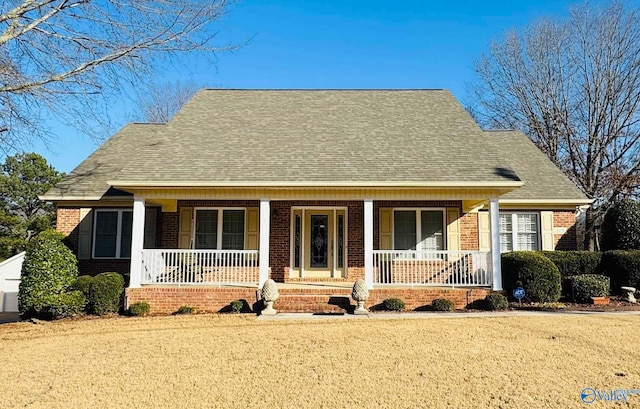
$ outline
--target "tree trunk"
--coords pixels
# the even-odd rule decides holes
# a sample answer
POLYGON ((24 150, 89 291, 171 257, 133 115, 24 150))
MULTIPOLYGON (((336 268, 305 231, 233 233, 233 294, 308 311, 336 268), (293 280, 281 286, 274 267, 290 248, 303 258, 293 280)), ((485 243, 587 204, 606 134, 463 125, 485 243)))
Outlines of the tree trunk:
POLYGON ((594 208, 590 207, 586 210, 585 221, 585 232, 583 246, 584 249, 590 251, 596 251, 596 232, 594 208))

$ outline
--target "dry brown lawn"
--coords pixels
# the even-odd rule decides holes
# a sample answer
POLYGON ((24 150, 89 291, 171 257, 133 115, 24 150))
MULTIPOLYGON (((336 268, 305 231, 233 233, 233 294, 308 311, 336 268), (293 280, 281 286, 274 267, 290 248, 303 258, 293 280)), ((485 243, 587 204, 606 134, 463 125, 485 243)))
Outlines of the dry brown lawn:
MULTIPOLYGON (((532 408, 615 407, 612 403, 597 402, 588 406, 580 401, 580 392, 585 386, 601 389, 640 388, 640 316, 566 316, 436 319, 370 319, 306 321, 263 321, 251 316, 206 315, 169 317, 99 319, 57 322, 38 325, 23 323, 0 325, 0 406, 4 408, 315 408, 532 408)), ((640 395, 629 397, 629 407, 640 407, 640 395)))

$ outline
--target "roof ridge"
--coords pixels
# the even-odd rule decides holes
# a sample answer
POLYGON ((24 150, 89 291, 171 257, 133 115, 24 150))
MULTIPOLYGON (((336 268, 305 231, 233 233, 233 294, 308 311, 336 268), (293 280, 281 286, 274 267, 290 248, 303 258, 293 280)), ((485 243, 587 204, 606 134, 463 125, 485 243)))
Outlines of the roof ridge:
POLYGON ((411 91, 449 91, 448 89, 442 88, 210 88, 206 87, 201 89, 205 91, 286 91, 338 91, 392 91, 396 92, 411 91))

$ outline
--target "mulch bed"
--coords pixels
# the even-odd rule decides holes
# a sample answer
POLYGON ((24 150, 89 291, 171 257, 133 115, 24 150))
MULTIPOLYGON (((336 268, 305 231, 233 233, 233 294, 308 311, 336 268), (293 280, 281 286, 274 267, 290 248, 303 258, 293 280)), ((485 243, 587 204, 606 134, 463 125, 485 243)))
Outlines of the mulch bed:
POLYGON ((578 311, 601 312, 630 311, 640 311, 640 302, 634 304, 627 302, 624 298, 612 296, 614 297, 610 297, 610 303, 607 305, 581 304, 563 300, 559 301, 564 304, 564 308, 559 308, 547 307, 534 304, 529 304, 523 303, 520 307, 518 303, 510 303, 509 307, 513 310, 523 310, 546 311, 578 311))

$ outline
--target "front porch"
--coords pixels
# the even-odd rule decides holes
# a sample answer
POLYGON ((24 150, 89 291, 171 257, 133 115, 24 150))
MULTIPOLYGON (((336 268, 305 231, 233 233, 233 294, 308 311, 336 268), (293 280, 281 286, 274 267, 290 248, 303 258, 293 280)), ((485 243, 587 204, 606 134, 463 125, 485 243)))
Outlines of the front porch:
POLYGON ((209 287, 259 289, 267 279, 272 278, 281 285, 287 283, 321 283, 350 287, 358 279, 363 278, 370 289, 405 288, 471 288, 501 290, 497 200, 489 199, 485 234, 481 229, 483 224, 477 213, 478 201, 474 201, 476 212, 467 205, 468 200, 345 200, 341 201, 297 200, 168 200, 135 196, 132 223, 130 289, 161 286, 185 289, 209 287), (161 238, 155 240, 156 247, 149 249, 147 209, 155 206, 161 238), (179 248, 170 245, 174 239, 179 248))

